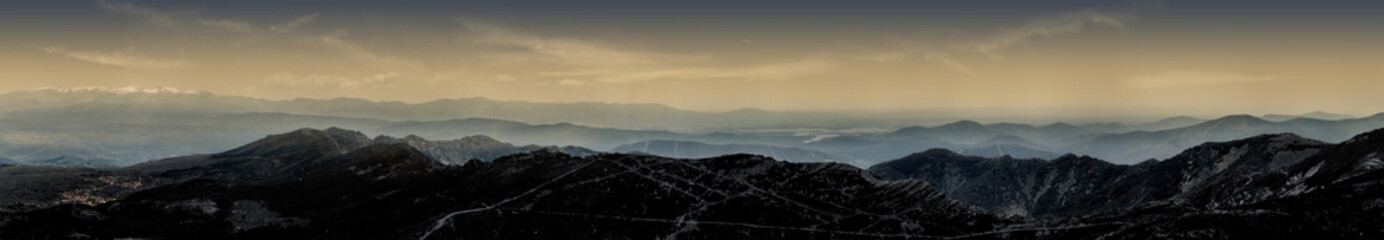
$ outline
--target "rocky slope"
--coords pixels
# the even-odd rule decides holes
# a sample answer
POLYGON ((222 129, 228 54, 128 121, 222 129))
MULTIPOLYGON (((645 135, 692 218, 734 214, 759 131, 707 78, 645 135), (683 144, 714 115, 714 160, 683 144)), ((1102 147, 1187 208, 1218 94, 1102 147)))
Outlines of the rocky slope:
POLYGON ((303 172, 320 167, 320 160, 335 157, 368 146, 376 145, 401 144, 422 150, 423 155, 441 164, 456 165, 472 160, 488 161, 506 155, 548 148, 580 156, 595 154, 595 151, 577 147, 544 147, 532 145, 516 146, 482 136, 446 141, 432 141, 414 137, 399 139, 383 136, 372 139, 357 131, 335 128, 321 130, 305 128, 285 133, 272 135, 230 150, 210 155, 194 155, 162 159, 122 168, 102 168, 98 169, 31 166, 0 167, 0 192, 8 193, 0 196, 0 211, 21 211, 68 203, 100 203, 120 198, 137 191, 198 179, 209 179, 247 184, 263 184, 280 182, 300 177, 303 172))
POLYGON ((1264 195, 1240 185, 1246 180, 1291 166, 1318 152, 1328 144, 1290 134, 1274 134, 1226 142, 1208 143, 1189 149, 1174 157, 1163 161, 1150 161, 1135 165, 1117 165, 1093 158, 1069 154, 1050 161, 1038 159, 989 158, 966 156, 940 149, 935 149, 871 167, 871 171, 886 179, 919 179, 929 182, 950 197, 970 203, 998 214, 1038 217, 1051 215, 1078 216, 1097 212, 1131 208, 1142 204, 1173 199, 1208 204, 1263 199, 1239 199, 1235 196, 1222 196, 1213 194, 1235 194, 1264 195))
POLYGON ((1340 144, 1330 144, 1290 134, 1263 135, 1234 141, 1208 143, 1186 150, 1169 160, 1145 162, 1137 165, 1114 165, 1097 160, 1069 155, 1051 161, 963 156, 943 150, 932 150, 873 167, 871 171, 887 179, 918 179, 927 181, 949 196, 995 213, 1041 217, 1036 220, 1004 227, 976 237, 1014 237, 1009 230, 1051 229, 1056 235, 1018 235, 1036 238, 1072 239, 1134 239, 1201 238, 1224 239, 1279 238, 1373 239, 1383 236, 1384 190, 1384 128, 1358 135, 1340 144), (1074 226, 1085 227, 1080 231, 1069 231, 1074 226))
POLYGON ((970 157, 939 149, 919 153, 865 170, 838 163, 789 163, 755 155, 735 155, 693 160, 624 154, 570 155, 551 148, 500 157, 492 161, 472 160, 456 165, 437 160, 405 142, 377 143, 353 131, 308 129, 272 136, 220 154, 187 156, 116 169, 47 168, 22 166, 0 168, 9 185, 5 193, 60 192, 64 200, 55 206, 34 206, 0 215, 0 239, 98 238, 197 239, 287 238, 324 239, 485 239, 508 238, 691 239, 1036 239, 1297 238, 1376 239, 1384 236, 1384 156, 1384 129, 1364 133, 1340 144, 1329 144, 1289 134, 1273 134, 1232 141, 1201 144, 1167 160, 1122 166, 1071 154, 1053 160, 970 157), (1005 218, 985 211, 1029 217, 1005 218))
POLYGON ((1288 166, 1244 177, 1239 181, 1203 183, 1204 191, 1195 191, 1178 197, 1186 200, 1151 204, 1127 211, 1099 214, 1063 222, 1045 222, 1037 225, 1045 226, 1090 225, 1115 225, 1122 226, 1105 233, 1083 236, 1087 238, 1209 238, 1350 239, 1378 239, 1384 236, 1384 172, 1379 169, 1380 156, 1384 149, 1384 128, 1359 135, 1338 145, 1324 146, 1319 152, 1288 166))
POLYGON ((433 159, 444 163, 459 164, 472 160, 480 160, 487 161, 515 153, 535 151, 542 149, 550 149, 578 156, 594 155, 600 152, 580 147, 572 146, 548 146, 528 145, 518 146, 508 143, 502 142, 484 135, 475 135, 453 140, 428 140, 414 135, 410 135, 403 138, 395 138, 381 135, 375 138, 371 143, 378 144, 402 143, 417 149, 433 159))

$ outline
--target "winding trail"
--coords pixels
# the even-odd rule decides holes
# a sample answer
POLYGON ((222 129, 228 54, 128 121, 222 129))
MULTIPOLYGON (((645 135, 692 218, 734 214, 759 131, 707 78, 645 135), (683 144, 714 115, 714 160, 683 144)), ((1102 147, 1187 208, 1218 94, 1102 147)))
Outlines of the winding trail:
POLYGON ((431 234, 440 229, 451 221, 451 218, 457 215, 479 212, 495 209, 497 207, 533 193, 540 189, 560 180, 571 174, 581 170, 595 163, 597 161, 592 161, 581 165, 552 179, 522 193, 521 194, 504 199, 494 204, 487 205, 481 208, 476 208, 457 211, 448 214, 437 220, 433 226, 418 239, 420 240, 424 240, 431 236, 431 234))

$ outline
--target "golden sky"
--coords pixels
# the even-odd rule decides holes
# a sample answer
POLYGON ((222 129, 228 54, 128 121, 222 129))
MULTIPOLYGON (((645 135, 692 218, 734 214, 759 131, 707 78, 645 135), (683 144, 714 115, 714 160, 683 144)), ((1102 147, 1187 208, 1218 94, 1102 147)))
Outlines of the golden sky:
POLYGON ((1177 115, 1299 113, 1318 110, 1363 115, 1384 111, 1384 14, 1384 4, 1354 1, 1310 1, 1311 5, 1265 1, 1189 1, 1089 3, 1085 1, 1055 1, 1040 5, 1021 1, 973 1, 816 3, 807 1, 742 3, 735 1, 641 3, 604 1, 592 3, 549 2, 497 3, 316 1, 283 3, 279 1, 104 1, 6 1, 0 18, 0 93, 46 87, 121 86, 164 86, 270 99, 347 97, 412 102, 468 97, 545 102, 659 103, 690 110, 720 111, 747 108, 775 110, 864 110, 995 109, 1020 112, 1053 109, 1147 111, 1177 115))

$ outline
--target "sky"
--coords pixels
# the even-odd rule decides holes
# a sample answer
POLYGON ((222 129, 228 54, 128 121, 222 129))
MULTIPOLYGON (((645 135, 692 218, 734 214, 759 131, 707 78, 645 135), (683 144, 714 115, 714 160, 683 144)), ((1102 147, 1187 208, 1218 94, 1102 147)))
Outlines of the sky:
POLYGON ((500 100, 567 102, 658 103, 689 110, 722 111, 746 108, 794 111, 905 111, 951 109, 988 109, 1001 112, 1079 112, 1087 114, 1149 112, 1171 115, 1298 113, 1321 110, 1362 116, 1384 111, 1384 13, 1384 1, 670 1, 208 1, 68 0, 0 1, 0 93, 39 88, 157 86, 270 99, 353 97, 383 101, 423 102, 435 99, 481 97, 500 100))

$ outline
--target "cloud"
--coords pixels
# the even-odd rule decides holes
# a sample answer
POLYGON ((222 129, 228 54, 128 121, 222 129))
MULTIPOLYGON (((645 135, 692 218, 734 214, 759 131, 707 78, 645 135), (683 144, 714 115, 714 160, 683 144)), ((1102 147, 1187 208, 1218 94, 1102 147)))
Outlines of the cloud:
POLYGON ((711 67, 677 66, 633 67, 588 68, 566 71, 551 71, 537 73, 545 76, 589 78, 601 83, 625 83, 661 80, 716 79, 769 80, 785 80, 802 76, 816 74, 834 69, 837 63, 817 58, 809 58, 797 61, 777 63, 770 63, 741 67, 711 67))
POLYGON ((884 53, 869 55, 858 56, 853 59, 854 62, 865 62, 882 63, 886 63, 901 62, 907 59, 908 55, 904 53, 898 52, 894 52, 890 53, 884 53))
POLYGON ((171 13, 168 11, 151 8, 136 6, 132 4, 122 3, 113 3, 102 0, 96 2, 104 9, 111 12, 142 18, 147 23, 166 26, 202 26, 217 30, 225 30, 238 33, 250 35, 261 35, 265 33, 263 30, 257 29, 248 22, 225 19, 219 19, 197 18, 199 14, 193 11, 186 11, 178 13, 171 13))
POLYGON ((713 71, 728 71, 726 77, 737 77, 755 80, 785 80, 806 75, 818 74, 835 68, 838 63, 820 58, 807 58, 796 61, 763 64, 740 68, 729 68, 717 69, 713 71))
POLYGON ((474 40, 483 43, 520 47, 565 65, 582 66, 618 66, 643 65, 704 59, 704 57, 663 54, 645 53, 616 50, 594 42, 575 39, 551 38, 542 37, 510 30, 501 26, 466 20, 460 20, 463 27, 477 36, 474 40))
POLYGON ((926 60, 931 61, 939 62, 955 70, 965 73, 969 75, 975 75, 969 68, 964 65, 952 60, 945 55, 936 53, 929 53, 924 56, 926 60))
POLYGON ((315 73, 301 76, 289 73, 284 73, 280 72, 269 76, 264 79, 263 83, 268 86, 311 87, 334 87, 342 89, 355 89, 363 87, 369 87, 382 85, 391 83, 402 76, 399 72, 389 72, 381 73, 361 78, 353 78, 315 73))
POLYGON ((517 80, 517 78, 510 75, 504 74, 497 74, 494 79, 498 82, 508 83, 509 82, 513 82, 517 80))
POLYGON ((973 50, 994 56, 1000 56, 1001 51, 1016 46, 1036 37, 1048 37, 1081 32, 1090 26, 1106 26, 1118 29, 1124 29, 1127 22, 1133 20, 1133 16, 1125 14, 1111 14, 1088 10, 1030 22, 1021 26, 1004 30, 998 34, 987 39, 973 44, 973 50))
POLYGON ((46 47, 42 49, 46 54, 58 55, 89 62, 105 65, 134 68, 155 69, 178 69, 191 68, 197 65, 191 62, 178 60, 163 60, 133 55, 133 51, 115 52, 79 51, 74 51, 68 50, 62 47, 46 47))
POLYGON ((377 54, 355 43, 344 38, 343 34, 337 34, 335 35, 328 35, 317 38, 315 42, 321 45, 337 51, 347 57, 357 61, 385 68, 392 68, 396 69, 401 68, 416 71, 423 71, 422 64, 414 61, 395 57, 377 54))
POLYGON ((174 25, 173 15, 156 9, 135 6, 131 4, 119 3, 111 3, 104 0, 98 0, 97 3, 102 9, 109 11, 126 15, 139 17, 144 19, 144 21, 152 24, 165 25, 174 25))
POLYGON ((295 19, 283 25, 271 25, 270 29, 274 32, 279 33, 285 33, 292 32, 296 28, 311 22, 321 14, 318 13, 315 13, 307 15, 295 19))
POLYGON ((215 20, 199 19, 198 23, 204 26, 216 27, 239 32, 249 32, 254 31, 253 27, 249 23, 245 22, 234 21, 228 20, 215 20))
POLYGON ((512 30, 496 25, 461 19, 462 27, 474 34, 472 40, 480 43, 516 47, 526 50, 526 54, 504 55, 502 59, 530 63, 539 62, 556 63, 556 69, 540 70, 534 73, 543 76, 586 79, 603 83, 626 83, 665 80, 710 79, 780 80, 827 71, 834 68, 836 63, 817 58, 755 64, 747 66, 715 66, 716 62, 711 57, 703 55, 685 55, 639 52, 614 49, 598 42, 576 39, 543 37, 512 30))
POLYGON ((204 26, 213 28, 254 35, 261 35, 269 32, 278 33, 289 33, 301 26, 311 22, 321 14, 314 13, 298 17, 289 22, 282 25, 271 25, 268 32, 254 27, 248 22, 223 19, 194 18, 199 14, 192 11, 176 12, 172 13, 168 11, 138 6, 126 3, 113 3, 102 0, 97 0, 101 8, 111 12, 142 18, 146 23, 169 26, 180 25, 204 26))
POLYGON ((586 82, 577 80, 568 79, 564 79, 558 82, 558 84, 562 86, 582 86, 586 84, 586 82))
MULTIPOLYGON (((853 62, 888 63, 893 63, 906 61, 909 58, 910 54, 901 52, 895 52, 891 53, 883 53, 879 54, 858 56, 853 59, 853 62)), ((974 73, 966 66, 949 58, 948 55, 930 52, 923 54, 923 59, 928 61, 941 63, 949 68, 965 73, 969 75, 974 75, 974 73)))
POLYGON ((1180 88, 1243 83, 1270 81, 1281 79, 1280 77, 1268 76, 1254 76, 1232 73, 1209 72, 1187 71, 1176 71, 1142 76, 1138 76, 1127 79, 1126 82, 1130 87, 1144 89, 1165 89, 1180 88))
POLYGON ((274 44, 299 44, 318 47, 341 54, 345 58, 372 68, 403 71, 414 74, 426 72, 421 62, 377 53, 347 38, 345 30, 332 34, 321 35, 291 34, 298 28, 314 21, 321 14, 315 13, 300 16, 282 25, 271 25, 268 29, 258 28, 248 22, 234 19, 220 19, 202 18, 194 12, 173 14, 168 11, 137 6, 125 3, 114 3, 103 0, 97 0, 98 5, 111 12, 140 17, 147 22, 160 25, 178 25, 170 29, 173 33, 196 37, 214 36, 234 45, 241 45, 249 43, 274 44), (209 35, 201 31, 187 31, 197 28, 233 33, 229 35, 209 35))

